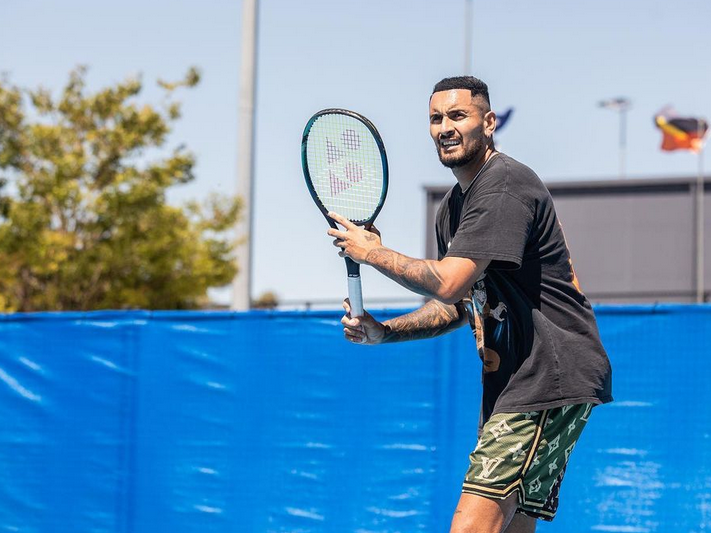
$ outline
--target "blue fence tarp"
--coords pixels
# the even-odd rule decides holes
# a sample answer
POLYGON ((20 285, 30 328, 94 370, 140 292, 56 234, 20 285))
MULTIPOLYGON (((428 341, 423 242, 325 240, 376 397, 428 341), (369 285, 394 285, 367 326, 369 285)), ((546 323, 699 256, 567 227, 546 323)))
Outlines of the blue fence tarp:
MULTIPOLYGON (((471 332, 465 329, 438 339, 374 347, 354 346, 342 340, 339 312, 254 312, 246 314, 197 312, 99 312, 83 313, 4 315, 0 324, 0 531, 70 533, 241 532, 446 532, 476 438, 480 396, 481 363, 475 353, 471 332)), ((614 404, 596 409, 572 457, 562 490, 559 514, 554 523, 538 525, 541 532, 705 532, 711 526, 711 305, 694 306, 600 307, 596 309, 602 337, 613 364, 614 404)), ((375 313, 386 319, 393 311, 375 313)))

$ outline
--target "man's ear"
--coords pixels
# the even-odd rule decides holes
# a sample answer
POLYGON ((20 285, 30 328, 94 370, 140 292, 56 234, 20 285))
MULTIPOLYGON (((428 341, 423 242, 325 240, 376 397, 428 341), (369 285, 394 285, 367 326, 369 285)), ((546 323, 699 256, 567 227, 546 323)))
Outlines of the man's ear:
POLYGON ((487 137, 492 137, 494 132, 496 128, 496 116, 494 111, 488 111, 484 116, 484 132, 487 137))

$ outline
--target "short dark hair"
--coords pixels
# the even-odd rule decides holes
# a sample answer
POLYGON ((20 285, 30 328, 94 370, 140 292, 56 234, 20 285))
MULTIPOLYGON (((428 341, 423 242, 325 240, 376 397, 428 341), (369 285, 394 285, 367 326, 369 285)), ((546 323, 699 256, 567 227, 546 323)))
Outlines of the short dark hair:
POLYGON ((481 80, 472 76, 457 76, 443 79, 434 86, 432 94, 442 91, 455 90, 461 89, 470 90, 472 97, 481 96, 483 97, 489 107, 490 107, 490 99, 487 84, 481 80))

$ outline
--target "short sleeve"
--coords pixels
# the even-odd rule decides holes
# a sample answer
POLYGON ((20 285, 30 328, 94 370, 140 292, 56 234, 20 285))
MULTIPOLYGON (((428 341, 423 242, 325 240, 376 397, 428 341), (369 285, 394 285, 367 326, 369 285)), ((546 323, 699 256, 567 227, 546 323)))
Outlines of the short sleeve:
POLYGON ((445 221, 448 220, 448 212, 447 207, 449 202, 450 194, 447 194, 439 204, 435 217, 435 240, 437 248, 437 261, 442 260, 445 256, 447 252, 447 245, 445 236, 445 221))
POLYGON ((470 198, 464 207, 459 226, 449 248, 447 256, 487 259, 492 261, 490 268, 501 269, 515 269, 520 268, 533 222, 533 211, 524 201, 505 191, 489 193, 483 196, 470 198))
POLYGON ((442 260, 445 255, 447 250, 442 238, 440 230, 438 225, 435 226, 436 239, 438 255, 438 260, 442 260))

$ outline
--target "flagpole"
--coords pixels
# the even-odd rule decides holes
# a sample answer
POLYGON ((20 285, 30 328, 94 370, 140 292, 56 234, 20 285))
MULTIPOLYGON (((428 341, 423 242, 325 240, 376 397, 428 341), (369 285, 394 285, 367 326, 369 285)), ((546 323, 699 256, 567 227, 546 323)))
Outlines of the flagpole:
POLYGON ((464 70, 462 74, 465 76, 470 74, 472 68, 471 64, 472 48, 472 0, 465 0, 464 19, 465 28, 464 29, 464 70))
POLYGON ((628 108, 628 104, 620 107, 619 113, 620 117, 620 135, 619 144, 620 170, 619 169, 620 179, 624 179, 626 175, 626 115, 628 108))
POLYGON ((705 299, 704 274, 704 208, 704 189, 703 166, 704 144, 700 126, 699 129, 699 138, 701 142, 699 151, 698 168, 696 191, 696 271, 696 299, 697 303, 703 303, 705 299))
POLYGON ((631 100, 622 97, 609 99, 598 102, 599 107, 616 111, 619 115, 619 180, 625 179, 626 174, 626 161, 627 113, 631 106, 631 100))

